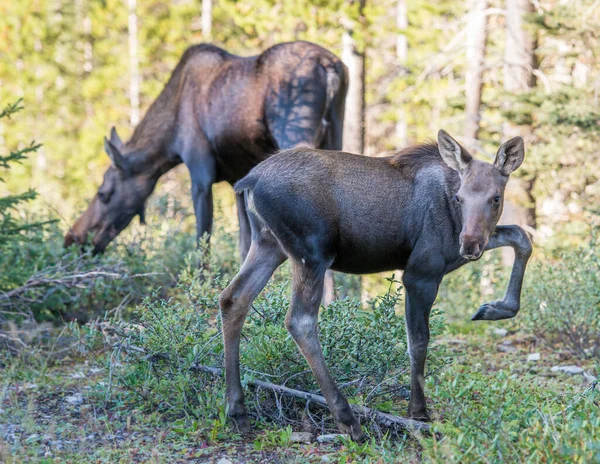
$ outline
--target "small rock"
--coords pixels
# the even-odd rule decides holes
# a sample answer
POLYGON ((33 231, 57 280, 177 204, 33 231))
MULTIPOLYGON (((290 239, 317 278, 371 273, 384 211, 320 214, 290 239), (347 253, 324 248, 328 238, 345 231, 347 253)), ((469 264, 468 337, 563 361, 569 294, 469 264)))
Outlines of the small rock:
POLYGON ((508 333, 508 330, 503 328, 495 328, 493 331, 495 335, 497 335, 501 337, 505 337, 508 333))
POLYGON ((504 344, 499 344, 501 345, 497 345, 497 350, 501 352, 510 353, 512 353, 516 351, 516 348, 512 346, 504 344))
POLYGON ((321 460, 324 462, 331 462, 331 460, 327 455, 323 455, 325 456, 322 456, 321 460))
POLYGON ((540 355, 539 351, 538 353, 532 353, 527 356, 527 361, 532 362, 534 362, 540 360, 541 355, 540 355))
POLYGON ((38 440, 40 436, 39 434, 32 434, 32 435, 28 437, 25 441, 27 442, 25 443, 30 443, 34 442, 38 440))
POLYGON ((302 443, 309 443, 311 442, 312 434, 309 432, 292 432, 290 439, 291 442, 302 443))
POLYGON ((78 373, 71 374, 70 377, 74 379, 86 378, 85 377, 85 375, 81 372, 76 372, 78 373))
POLYGON ((104 369, 100 368, 92 368, 89 370, 90 374, 94 375, 100 373, 104 371, 104 369))
POLYGON ((79 405, 83 403, 83 398, 81 394, 79 393, 75 393, 74 395, 66 396, 64 399, 66 402, 72 405, 79 405))
POLYGON ((321 443, 328 443, 337 441, 341 438, 343 437, 345 438, 349 438, 349 435, 345 434, 324 434, 326 435, 321 435, 317 437, 317 441, 321 443))
POLYGON ((584 369, 578 366, 572 365, 567 365, 565 366, 555 366, 551 368, 552 373, 553 372, 563 372, 570 375, 575 375, 582 374, 584 373, 584 369))
POLYGON ((225 458, 221 458, 217 463, 218 464, 233 464, 229 459, 225 458))
POLYGON ((466 340, 458 339, 447 339, 442 341, 449 344, 461 345, 465 345, 467 344, 466 340))

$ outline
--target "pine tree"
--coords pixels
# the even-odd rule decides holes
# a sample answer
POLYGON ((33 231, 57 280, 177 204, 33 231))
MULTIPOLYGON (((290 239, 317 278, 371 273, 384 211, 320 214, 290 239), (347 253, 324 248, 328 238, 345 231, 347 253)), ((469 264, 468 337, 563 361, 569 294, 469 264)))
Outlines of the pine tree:
MULTIPOLYGON (((37 229, 44 223, 36 222, 30 222, 19 220, 18 214, 26 203, 36 198, 37 194, 34 190, 30 189, 22 193, 0 197, 0 247, 11 241, 19 240, 23 238, 25 232, 37 229)), ((19 163, 27 158, 27 154, 35 152, 42 146, 33 142, 22 148, 11 152, 5 156, 0 155, 0 169, 9 170, 14 163, 19 163)), ((0 121, 4 118, 10 119, 10 117, 24 108, 21 105, 21 99, 16 102, 8 105, 0 112, 0 121)), ((0 182, 4 182, 4 178, 0 177, 0 182)))

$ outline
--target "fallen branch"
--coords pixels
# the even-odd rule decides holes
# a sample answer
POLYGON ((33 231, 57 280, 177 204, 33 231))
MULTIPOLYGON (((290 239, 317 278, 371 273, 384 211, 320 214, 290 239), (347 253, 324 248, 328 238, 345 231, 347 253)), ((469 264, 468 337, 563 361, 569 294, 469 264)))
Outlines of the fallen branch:
POLYGON ((115 272, 95 271, 89 271, 89 272, 67 275, 55 278, 30 278, 25 284, 10 291, 6 292, 0 294, 0 299, 10 300, 36 287, 53 285, 54 286, 60 285, 68 288, 79 285, 81 281, 99 278, 126 279, 140 278, 158 275, 161 273, 149 273, 129 275, 115 272))
MULTIPOLYGON (((351 404, 353 411, 362 416, 373 419, 378 423, 388 428, 396 427, 407 430, 411 432, 430 432, 430 424, 381 412, 367 407, 351 404)), ((253 386, 268 389, 282 394, 299 398, 327 407, 326 399, 322 396, 290 388, 259 380, 252 380, 247 383, 253 386)), ((193 366, 197 370, 209 373, 218 376, 223 376, 223 369, 214 367, 199 365, 193 366)))

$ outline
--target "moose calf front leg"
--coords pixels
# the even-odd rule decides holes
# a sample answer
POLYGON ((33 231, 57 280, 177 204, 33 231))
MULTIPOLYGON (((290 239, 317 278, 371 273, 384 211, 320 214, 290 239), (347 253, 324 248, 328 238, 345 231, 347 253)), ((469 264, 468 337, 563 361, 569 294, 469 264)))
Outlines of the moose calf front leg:
POLYGON ((509 246, 513 248, 515 252, 515 259, 511 273, 507 290, 502 300, 498 300, 491 303, 483 304, 472 318, 472 320, 500 320, 514 317, 518 312, 520 308, 520 299, 525 270, 529 258, 532 252, 532 246, 531 241, 526 233, 521 227, 514 225, 508 226, 497 226, 485 250, 490 250, 498 247, 509 246))
POLYGON ((439 281, 415 274, 408 269, 403 275, 403 283, 406 291, 405 312, 409 354, 411 363, 411 383, 408 416, 416 420, 426 421, 431 420, 427 411, 424 390, 425 378, 424 374, 429 338, 429 315, 438 290, 439 281))
POLYGON ((286 318, 286 326, 314 374, 340 431, 349 435, 356 441, 362 441, 364 437, 360 424, 353 414, 349 404, 336 385, 334 380, 331 376, 325 362, 318 336, 317 323, 319 308, 323 292, 323 284, 326 267, 319 264, 315 265, 293 262, 293 287, 290 308, 286 318))

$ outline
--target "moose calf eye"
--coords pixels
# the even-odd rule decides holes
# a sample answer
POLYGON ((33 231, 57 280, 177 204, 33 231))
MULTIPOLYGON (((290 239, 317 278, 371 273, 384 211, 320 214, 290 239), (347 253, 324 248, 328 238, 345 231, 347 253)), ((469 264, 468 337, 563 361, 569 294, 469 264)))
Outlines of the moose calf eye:
POLYGON ((107 203, 109 198, 107 194, 103 192, 98 192, 98 197, 102 203, 107 203))
POLYGON ((454 198, 457 203, 460 203, 461 202, 459 197, 457 196, 459 195, 455 195, 454 198))
POLYGON ((501 198, 499 195, 497 195, 493 197, 493 203, 498 204, 500 202, 501 198))

